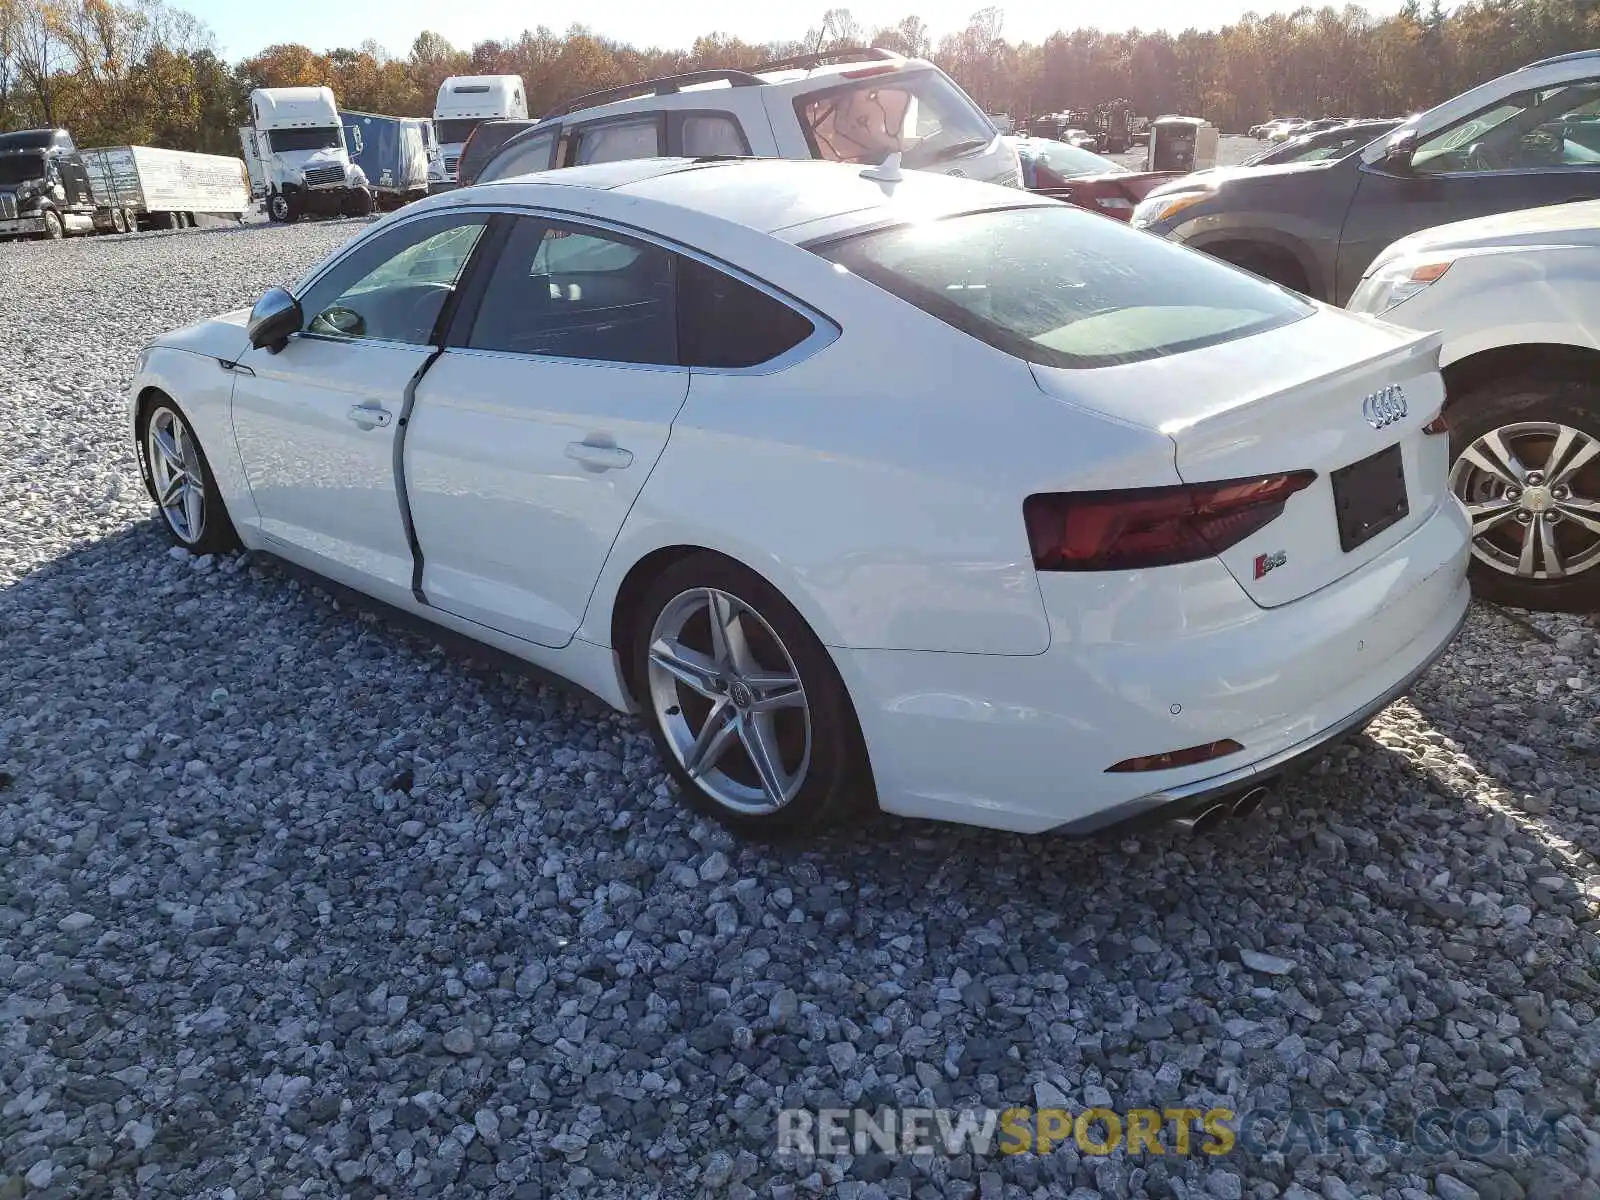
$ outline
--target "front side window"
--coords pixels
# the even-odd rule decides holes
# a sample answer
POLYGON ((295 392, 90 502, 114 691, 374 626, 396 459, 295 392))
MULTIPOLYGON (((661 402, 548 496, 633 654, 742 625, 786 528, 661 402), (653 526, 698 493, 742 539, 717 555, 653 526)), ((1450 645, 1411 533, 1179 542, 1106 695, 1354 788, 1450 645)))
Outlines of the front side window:
POLYGON ((578 134, 578 144, 574 164, 598 163, 656 157, 661 154, 658 122, 654 116, 638 121, 615 122, 583 129, 578 134))
POLYGON ((915 70, 873 76, 839 87, 806 94, 795 100, 795 109, 815 158, 853 163, 880 163, 889 153, 900 152, 905 168, 924 168, 980 150, 997 135, 988 119, 955 83, 938 70, 915 70))
POLYGON ((12 185, 45 178, 47 174, 46 160, 43 154, 0 155, 0 184, 12 185))
POLYGON ((300 300, 307 319, 306 332, 340 338, 393 341, 421 345, 429 343, 439 317, 486 225, 484 214, 453 214, 419 220, 377 236, 352 252, 313 283, 300 300))
POLYGON ((497 261, 472 326, 466 345, 473 349, 618 363, 675 365, 678 361, 675 307, 675 255, 664 249, 605 231, 553 225, 534 218, 519 218, 497 261))
POLYGON ((267 135, 271 149, 278 153, 315 151, 320 149, 337 148, 344 146, 342 129, 338 126, 272 130, 267 135))
POLYGON ((1436 174, 1600 165, 1600 139, 1587 134, 1600 108, 1600 79, 1592 79, 1516 94, 1421 141, 1412 154, 1412 169, 1418 173, 1436 174))
POLYGON ((1313 307, 1286 291, 1210 258, 1067 205, 973 213, 854 236, 813 247, 818 253, 958 329, 1025 360, 1058 367, 1093 368, 1163 357, 1264 332, 1313 314, 1313 307))

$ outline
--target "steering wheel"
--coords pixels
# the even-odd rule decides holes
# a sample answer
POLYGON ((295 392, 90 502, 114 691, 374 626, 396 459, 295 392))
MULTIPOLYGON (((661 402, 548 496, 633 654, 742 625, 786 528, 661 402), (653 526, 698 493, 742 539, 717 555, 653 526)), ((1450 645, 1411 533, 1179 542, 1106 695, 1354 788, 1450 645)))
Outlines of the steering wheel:
POLYGON ((345 337, 363 337, 366 333, 366 322, 362 314, 352 308, 334 305, 317 314, 310 323, 309 328, 313 332, 345 337))
POLYGON ((1479 141, 1471 145, 1467 150, 1465 156, 1465 164, 1470 171, 1491 171, 1496 169, 1496 164, 1489 153, 1486 143, 1479 141))
POLYGON ((420 329, 425 336, 431 332, 452 289, 450 285, 433 282, 406 285, 413 292, 404 317, 404 324, 409 329, 420 329))

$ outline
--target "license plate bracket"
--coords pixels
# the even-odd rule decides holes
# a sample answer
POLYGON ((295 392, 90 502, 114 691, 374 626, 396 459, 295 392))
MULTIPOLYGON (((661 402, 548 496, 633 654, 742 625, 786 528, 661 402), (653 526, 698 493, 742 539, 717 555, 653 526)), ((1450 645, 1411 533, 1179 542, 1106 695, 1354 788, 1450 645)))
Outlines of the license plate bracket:
POLYGON ((1410 514, 1401 447, 1396 444, 1330 473, 1330 477, 1341 547, 1345 553, 1353 551, 1410 514))

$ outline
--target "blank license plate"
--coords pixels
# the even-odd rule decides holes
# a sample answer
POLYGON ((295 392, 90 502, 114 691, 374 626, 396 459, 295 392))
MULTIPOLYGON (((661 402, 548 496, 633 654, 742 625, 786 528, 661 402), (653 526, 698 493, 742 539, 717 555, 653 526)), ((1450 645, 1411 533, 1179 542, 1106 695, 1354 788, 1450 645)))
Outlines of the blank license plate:
POLYGON ((1332 472, 1330 477, 1342 550, 1346 552, 1354 550, 1408 515, 1409 507, 1400 445, 1396 444, 1366 458, 1332 472))

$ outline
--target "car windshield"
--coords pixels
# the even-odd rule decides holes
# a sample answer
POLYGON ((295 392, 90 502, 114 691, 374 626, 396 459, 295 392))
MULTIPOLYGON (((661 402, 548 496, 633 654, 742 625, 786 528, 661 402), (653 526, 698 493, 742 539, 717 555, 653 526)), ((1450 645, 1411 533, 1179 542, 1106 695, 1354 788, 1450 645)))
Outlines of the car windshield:
POLYGON ((274 130, 268 133, 271 149, 278 153, 312 151, 321 149, 342 147, 344 143, 341 127, 317 127, 274 130))
POLYGON ((1125 173, 1125 168, 1111 160, 1079 147, 1055 140, 1039 138, 1029 138, 1016 143, 1019 155, 1047 168, 1059 176, 1066 178, 1085 175, 1111 173, 1125 173))
POLYGON ((805 94, 795 101, 795 107, 815 158, 854 163, 879 163, 892 152, 900 151, 905 168, 923 168, 983 149, 998 133, 980 109, 941 71, 919 70, 877 75, 835 88, 805 94))
POLYGON ((0 155, 0 184, 13 185, 32 180, 42 179, 45 174, 45 163, 43 154, 17 154, 15 155, 0 155))
POLYGON ((1095 368, 1168 356, 1259 333, 1310 316, 1314 307, 1292 294, 1213 259, 1065 204, 979 212, 854 235, 812 247, 816 252, 964 332, 1026 360, 1056 367, 1095 368))
POLYGON ((439 143, 443 145, 459 144, 464 143, 474 130, 485 118, 436 119, 435 126, 439 143))

